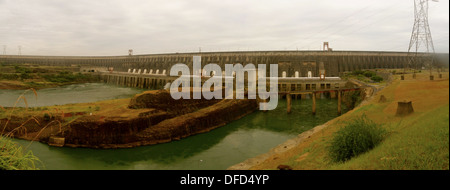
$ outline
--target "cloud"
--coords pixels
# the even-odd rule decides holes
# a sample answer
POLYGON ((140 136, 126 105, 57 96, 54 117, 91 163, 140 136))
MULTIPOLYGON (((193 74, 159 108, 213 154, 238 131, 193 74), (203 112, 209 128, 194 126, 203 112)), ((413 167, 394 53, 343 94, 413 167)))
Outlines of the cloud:
MULTIPOLYGON (((330 0, 304 0, 300 1, 278 0, 248 0, 244 1, 194 0, 189 1, 139 0, 60 1, 54 0, 28 1, 20 0, 0 0, 0 45, 7 45, 9 54, 13 54, 21 44, 23 54, 52 55, 125 55, 129 49, 134 49, 135 54, 186 52, 198 51, 199 46, 204 51, 269 50, 319 49, 324 41, 329 41, 331 47, 337 50, 351 50, 406 51, 411 33, 413 21, 413 4, 409 1, 397 1, 381 0, 377 1, 361 0, 336 1, 330 0)), ((448 52, 448 19, 449 13, 447 0, 436 3, 430 3, 430 25, 437 52, 448 52)))

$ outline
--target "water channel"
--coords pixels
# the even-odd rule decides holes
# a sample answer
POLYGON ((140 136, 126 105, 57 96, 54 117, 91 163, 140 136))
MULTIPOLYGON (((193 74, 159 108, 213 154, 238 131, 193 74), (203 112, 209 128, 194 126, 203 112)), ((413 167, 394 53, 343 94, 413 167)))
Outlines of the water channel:
MULTIPOLYGON (((280 98, 277 109, 266 112, 256 111, 238 120, 206 133, 196 135, 181 140, 168 143, 124 149, 96 149, 82 148, 52 147, 42 143, 32 142, 28 149, 42 161, 43 165, 39 165, 39 169, 105 169, 132 170, 139 169, 162 170, 175 170, 216 169, 221 170, 255 156, 267 152, 272 148, 308 129, 321 124, 337 116, 337 99, 317 99, 317 112, 314 117, 311 113, 312 99, 293 100, 291 114, 286 114, 286 101, 280 98)), ((29 106, 44 106, 88 102, 119 98, 127 98, 143 91, 139 89, 114 86, 100 83, 90 83, 65 86, 56 88, 38 90, 38 100, 36 101, 33 93, 27 93, 27 97, 29 106)), ((0 90, 0 105, 7 107, 14 103, 18 96, 24 92, 23 90, 0 90)), ((29 145, 30 141, 15 139, 14 141, 25 146, 29 145)), ((342 105, 343 113, 347 111, 346 107, 342 105)))

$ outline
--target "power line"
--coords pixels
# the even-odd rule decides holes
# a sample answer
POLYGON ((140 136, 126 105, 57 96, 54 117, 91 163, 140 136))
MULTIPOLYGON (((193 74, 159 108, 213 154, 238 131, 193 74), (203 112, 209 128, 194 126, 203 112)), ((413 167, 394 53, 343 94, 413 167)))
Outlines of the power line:
MULTIPOLYGON (((301 49, 308 47, 315 43, 320 42, 326 39, 326 40, 331 41, 328 39, 327 38, 331 36, 342 32, 343 31, 352 29, 353 28, 349 27, 357 24, 363 21, 364 22, 366 22, 367 19, 377 15, 383 14, 386 12, 392 11, 392 9, 396 9, 401 5, 397 3, 396 5, 390 6, 390 8, 380 12, 376 12, 372 14, 361 18, 362 17, 358 17, 355 22, 352 23, 348 25, 344 28, 340 28, 337 30, 328 34, 328 35, 323 38, 322 38, 319 40, 314 41, 307 45, 302 47, 301 49)), ((367 26, 372 25, 375 23, 381 21, 379 20, 374 21, 376 22, 372 22, 367 25, 356 30, 357 31, 361 30, 362 29, 367 26)), ((356 12, 350 16, 348 18, 363 10, 367 8, 367 7, 364 8, 356 12)), ((396 14, 396 12, 386 17, 383 17, 384 20, 392 15, 396 14)))
MULTIPOLYGON (((408 66, 412 67, 416 69, 421 67, 425 65, 428 65, 430 69, 430 80, 433 80, 432 70, 433 56, 430 55, 430 53, 435 53, 435 51, 428 21, 428 0, 414 0, 414 23, 409 45, 408 50, 408 55, 409 59, 408 66), (423 46, 426 54, 417 54, 423 46)), ((413 78, 415 78, 415 70, 414 71, 413 78)), ((404 79, 404 75, 402 75, 402 79, 404 79)), ((406 64, 404 69, 406 71, 406 64)))
MULTIPOLYGON (((327 26, 322 29, 318 30, 320 31, 315 33, 311 35, 310 35, 307 37, 301 39, 302 41, 307 40, 319 34, 320 34, 338 24, 339 24, 344 21, 351 17, 352 17, 357 14, 370 7, 377 1, 373 1, 373 3, 372 4, 358 10, 354 12, 340 20, 336 22, 333 22, 333 24, 327 26)), ((296 41, 288 45, 289 47, 294 44, 298 43, 299 40, 296 41)))

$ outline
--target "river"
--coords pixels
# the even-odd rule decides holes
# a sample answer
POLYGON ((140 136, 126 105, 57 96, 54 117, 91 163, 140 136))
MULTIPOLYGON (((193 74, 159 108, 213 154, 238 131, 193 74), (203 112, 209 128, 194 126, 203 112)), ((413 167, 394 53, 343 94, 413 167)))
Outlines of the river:
MULTIPOLYGON (((100 149, 57 147, 52 147, 39 142, 33 142, 17 139, 13 140, 26 147, 30 145, 28 149, 42 161, 42 165, 37 165, 41 169, 50 169, 54 170, 65 169, 71 170, 76 169, 97 169, 106 170, 110 169, 121 170, 139 170, 143 169, 158 170, 180 170, 213 169, 221 170, 250 158, 266 152, 277 145, 315 126, 337 117, 337 99, 318 99, 316 115, 311 114, 312 99, 293 100, 291 115, 286 113, 286 100, 280 99, 276 110, 265 112, 257 111, 231 123, 206 133, 196 135, 177 141, 162 144, 123 149, 100 149)), ((72 85, 38 91, 38 102, 31 101, 34 97, 33 93, 27 96, 30 106, 43 106, 59 104, 90 102, 109 99, 130 97, 142 91, 140 89, 120 87, 97 83, 72 85)), ((24 91, 0 90, 0 106, 9 106, 8 102, 15 99, 24 91)), ((343 113, 348 110, 343 105, 343 113)))

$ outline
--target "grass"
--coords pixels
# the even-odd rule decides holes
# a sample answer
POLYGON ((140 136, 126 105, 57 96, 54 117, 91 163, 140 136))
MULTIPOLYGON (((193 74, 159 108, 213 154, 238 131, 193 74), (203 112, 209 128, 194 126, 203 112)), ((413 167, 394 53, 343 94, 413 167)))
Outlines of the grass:
POLYGON ((2 128, 0 135, 0 170, 30 170, 39 169, 36 167, 36 163, 41 161, 37 157, 33 155, 32 151, 25 151, 22 146, 17 144, 13 142, 9 136, 13 134, 12 132, 16 130, 27 130, 22 126, 33 119, 36 123, 38 121, 32 117, 26 121, 20 126, 5 134, 3 134, 4 130, 8 124, 11 117, 14 112, 16 108, 15 106, 20 100, 24 101, 27 107, 28 107, 26 98, 23 96, 27 91, 32 90, 37 98, 37 94, 34 89, 30 89, 25 91, 22 95, 19 96, 15 103, 14 107, 10 109, 10 113, 8 114, 6 109, 2 107, 0 111, 7 119, 7 121, 2 128))
POLYGON ((24 152, 23 147, 15 143, 9 138, 1 136, 0 137, 0 170, 34 170, 39 168, 35 165, 41 161, 35 156, 34 156, 32 152, 30 151, 24 152))
POLYGON ((0 88, 5 89, 23 89, 34 88, 38 89, 78 83, 94 82, 99 80, 98 76, 87 74, 83 74, 78 72, 78 67, 66 66, 63 67, 53 66, 27 65, 29 64, 12 64, 8 65, 0 66, 0 88))
POLYGON ((327 123, 328 127, 312 135, 288 151, 270 156, 250 169, 274 169, 281 164, 288 165, 296 169, 309 169, 315 170, 319 169, 356 170, 449 170, 449 87, 448 72, 445 72, 443 79, 428 80, 429 73, 417 73, 417 79, 412 79, 411 75, 406 75, 406 80, 402 81, 398 77, 388 86, 379 92, 369 100, 356 108, 327 123), (327 148, 332 140, 335 133, 350 121, 362 115, 363 113, 371 120, 378 124, 382 124, 384 129, 389 131, 389 135, 378 145, 370 150, 346 161, 338 163, 329 161, 327 148), (404 117, 395 116, 398 101, 409 100, 413 102, 414 113, 404 117), (388 101, 381 103, 377 102, 382 94, 388 101))
POLYGON ((377 147, 371 151, 345 163, 333 165, 329 169, 375 169, 398 170, 449 170, 449 130, 448 126, 449 120, 449 105, 447 104, 427 113, 423 113, 418 117, 411 117, 399 122, 393 123, 393 127, 394 133, 377 147))

